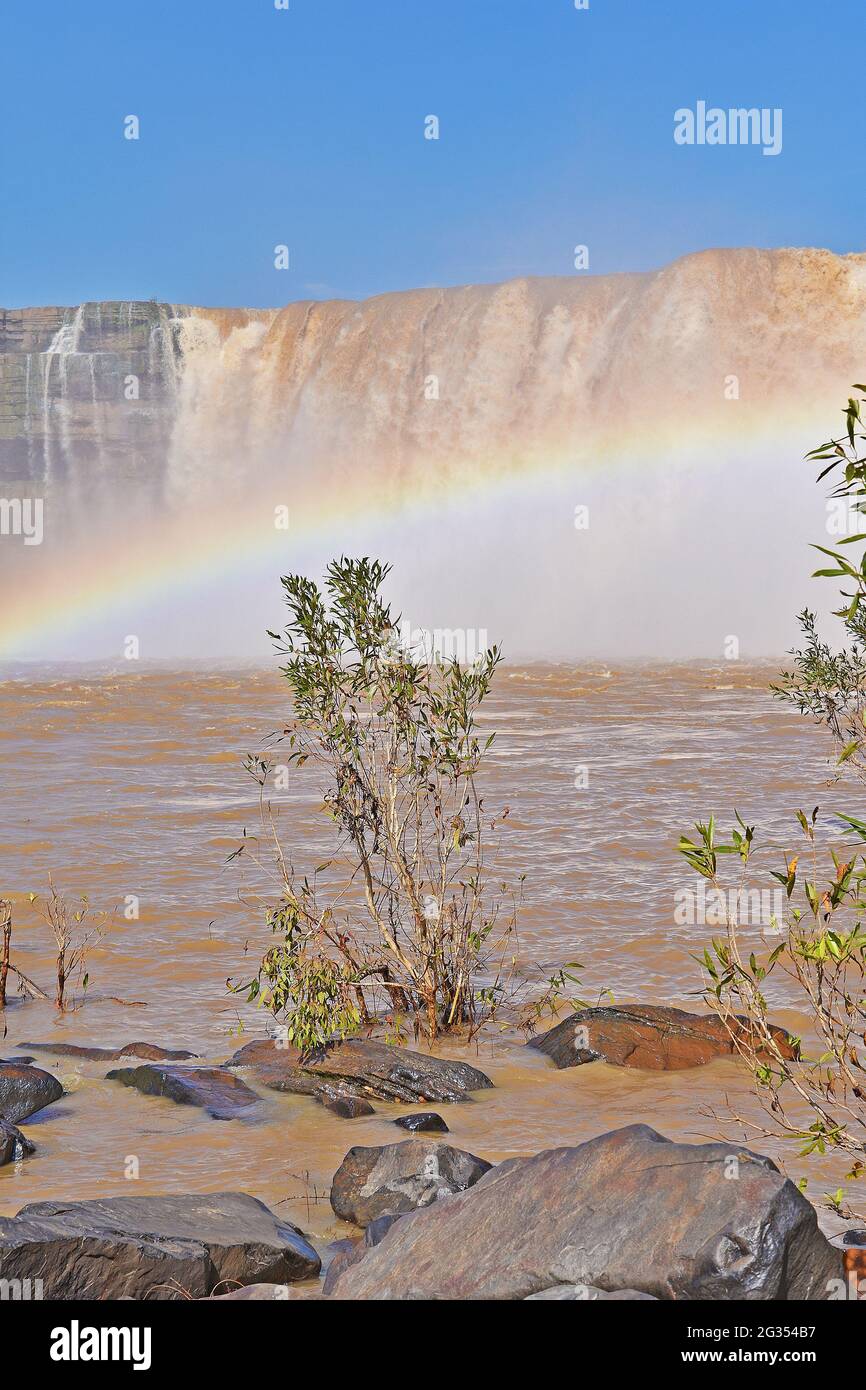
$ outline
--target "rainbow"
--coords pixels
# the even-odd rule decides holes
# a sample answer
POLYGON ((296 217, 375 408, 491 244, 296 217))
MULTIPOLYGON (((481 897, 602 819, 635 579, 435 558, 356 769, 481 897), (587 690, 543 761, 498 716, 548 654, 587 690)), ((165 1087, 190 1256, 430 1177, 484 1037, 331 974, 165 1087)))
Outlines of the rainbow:
MULTIPOLYGON (((127 517, 96 528, 96 534, 71 536, 65 544, 26 551, 27 569, 7 580, 0 618, 0 658, 48 658, 59 642, 85 630, 90 623, 122 613, 131 603, 148 606, 172 597, 182 604, 184 595, 210 582, 259 571, 283 574, 291 568, 297 543, 327 543, 330 533, 350 522, 367 526, 432 521, 456 503, 506 504, 518 509, 542 490, 599 470, 613 488, 627 486, 628 475, 666 468, 678 450, 682 458, 682 433, 678 422, 620 436, 613 429, 589 448, 548 451, 535 458, 496 458, 461 469, 452 462, 425 470, 425 477, 398 487, 365 474, 298 496, 290 506, 288 530, 273 525, 275 484, 237 503, 168 509, 132 530, 127 517)), ((733 450, 759 450, 775 439, 775 413, 767 408, 737 414, 736 428, 721 417, 703 423, 699 438, 690 437, 687 457, 697 466, 701 458, 733 450)), ((801 445, 813 443, 816 411, 801 405, 793 417, 788 411, 785 425, 797 434, 791 457, 801 445)), ((51 525, 49 500, 46 504, 46 531, 51 525)))

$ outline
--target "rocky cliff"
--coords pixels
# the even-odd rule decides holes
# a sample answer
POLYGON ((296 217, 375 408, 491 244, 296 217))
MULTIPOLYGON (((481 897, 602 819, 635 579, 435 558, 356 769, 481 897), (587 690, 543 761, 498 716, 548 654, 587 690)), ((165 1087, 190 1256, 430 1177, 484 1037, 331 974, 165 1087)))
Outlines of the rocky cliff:
POLYGON ((696 427, 758 421, 771 426, 779 412, 834 409, 866 368, 866 257, 813 250, 724 250, 695 254, 653 273, 544 279, 388 294, 365 301, 296 302, 279 311, 216 310, 146 302, 89 303, 75 307, 0 310, 0 478, 87 489, 135 478, 167 497, 187 496, 207 486, 233 487, 268 469, 361 468, 389 481, 440 476, 451 470, 516 470, 540 458, 581 458, 638 439, 683 437, 696 427))

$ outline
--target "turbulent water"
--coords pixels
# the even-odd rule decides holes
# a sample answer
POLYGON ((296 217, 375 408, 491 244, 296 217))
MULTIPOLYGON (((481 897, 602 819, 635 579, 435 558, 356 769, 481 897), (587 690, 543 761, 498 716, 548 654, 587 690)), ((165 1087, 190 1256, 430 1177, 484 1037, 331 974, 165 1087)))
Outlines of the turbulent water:
MULTIPOLYGON (((235 1049, 240 1026, 252 1037, 265 1032, 267 1016, 226 993, 225 980, 248 972, 267 942, 260 915, 243 901, 251 884, 227 858, 256 823, 255 789, 241 767, 242 753, 258 748, 286 717, 286 690, 273 674, 256 670, 132 673, 127 665, 113 672, 12 671, 0 686, 0 746, 5 777, 0 815, 0 891, 15 902, 15 956, 26 973, 50 986, 53 970, 46 932, 28 892, 44 893, 50 873, 67 895, 89 894, 93 907, 114 913, 110 929, 89 960, 88 1003, 60 1019, 45 1003, 12 1003, 2 1056, 22 1042, 55 1039, 110 1046, 141 1037, 220 1061, 235 1049), (140 899, 139 920, 123 917, 128 894, 140 899)), ((714 811, 726 827, 736 805, 771 847, 763 867, 778 867, 781 846, 795 843, 794 810, 820 802, 829 810, 847 804, 840 788, 827 789, 826 745, 816 730, 775 703, 766 690, 775 668, 734 664, 502 668, 485 723, 497 732, 485 785, 489 808, 510 807, 501 851, 504 876, 528 875, 521 927, 521 971, 530 991, 564 961, 582 961, 586 997, 610 988, 617 1000, 699 1006, 700 973, 693 956, 714 929, 676 923, 676 892, 693 882, 674 852, 676 837, 698 817, 714 811)), ((39 1146, 35 1159, 0 1170, 0 1212, 46 1197, 96 1197, 128 1190, 124 1164, 134 1154, 140 1161, 139 1191, 243 1189, 264 1198, 321 1234, 334 1226, 326 1196, 330 1178, 350 1144, 392 1142, 395 1107, 377 1103, 377 1115, 347 1123, 305 1098, 268 1093, 260 1123, 223 1122, 105 1081, 105 1063, 54 1061, 70 1095, 24 1126, 39 1146)), ((674 1074, 640 1074, 597 1064, 559 1073, 510 1028, 485 1032, 473 1052, 497 1088, 446 1112, 454 1143, 494 1160, 584 1138, 639 1119, 674 1137, 716 1134, 720 1125, 700 1113, 726 1093, 750 1110, 745 1079, 732 1062, 674 1074)), ((298 868, 313 868, 327 857, 329 836, 315 780, 304 773, 290 792, 277 794, 284 842, 298 868)), ((828 1163, 806 1164, 788 1154, 791 1176, 810 1172, 810 1194, 817 1197, 839 1176, 828 1163)), ((780 999, 776 1016, 799 1029, 805 1022, 780 999)))

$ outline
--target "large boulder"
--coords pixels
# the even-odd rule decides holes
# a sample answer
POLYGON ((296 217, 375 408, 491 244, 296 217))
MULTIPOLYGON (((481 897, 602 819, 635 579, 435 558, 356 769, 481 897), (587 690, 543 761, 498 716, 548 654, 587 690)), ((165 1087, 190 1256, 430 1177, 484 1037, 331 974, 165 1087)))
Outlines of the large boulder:
POLYGON ((304 1061, 297 1050, 273 1039, 249 1042, 228 1060, 226 1066, 251 1068, 257 1081, 272 1089, 315 1096, 336 1086, 341 1092, 401 1102, 455 1102, 465 1100, 470 1092, 492 1087, 492 1082, 484 1073, 466 1063, 364 1039, 354 1039, 329 1045, 304 1061))
MULTIPOLYGON (((722 1020, 713 1014, 692 1014, 676 1008, 652 1005, 622 1005, 578 1010, 546 1033, 530 1040, 527 1046, 545 1053, 561 1069, 601 1060, 619 1066, 650 1070, 677 1070, 702 1065, 716 1058, 732 1055, 736 1050, 731 1035, 722 1020)), ((784 1028, 773 1028, 774 1036, 784 1056, 794 1056, 792 1041, 784 1028)))
POLYGON ((89 1060, 105 1061, 116 1060, 126 1056, 134 1056, 147 1061, 182 1061, 194 1058, 195 1054, 188 1051, 166 1049, 160 1046, 146 1042, 132 1042, 117 1048, 106 1048, 55 1042, 21 1043, 21 1046, 37 1051, 43 1051, 58 1056, 65 1056, 89 1060))
POLYGON ((320 1259, 298 1229, 281 1221, 260 1201, 243 1193, 216 1194, 127 1197, 69 1203, 45 1202, 27 1205, 13 1218, 0 1218, 0 1279, 41 1279, 45 1299, 166 1299, 209 1296, 219 1284, 286 1283, 318 1276, 320 1259))
POLYGON ((213 1118, 230 1119, 249 1114, 253 1106, 260 1103, 257 1094, 233 1073, 221 1069, 144 1064, 139 1067, 113 1070, 107 1073, 107 1078, 136 1089, 145 1094, 163 1097, 178 1103, 196 1106, 203 1109, 213 1118))
POLYGON ((35 1147, 21 1132, 17 1127, 0 1115, 0 1167, 29 1155, 35 1151, 35 1147))
POLYGON ((440 1141, 409 1139, 397 1144, 375 1147, 356 1146, 350 1149, 334 1177, 331 1192, 331 1205, 338 1217, 363 1227, 380 1217, 410 1212, 467 1189, 479 1180, 492 1166, 486 1161, 440 1141))
POLYGON ((724 1143, 695 1145, 670 1142, 645 1125, 632 1125, 576 1146, 500 1163, 471 1189, 399 1220, 380 1244, 335 1280, 334 1295, 354 1299, 524 1299, 560 1284, 588 1286, 607 1292, 632 1290, 662 1299, 745 1300, 825 1299, 841 1276, 842 1256, 818 1229, 815 1209, 769 1159, 724 1143))
POLYGON ((0 1066, 0 1114, 13 1123, 19 1122, 61 1098, 64 1092, 60 1081, 49 1073, 28 1064, 9 1061, 0 1066))

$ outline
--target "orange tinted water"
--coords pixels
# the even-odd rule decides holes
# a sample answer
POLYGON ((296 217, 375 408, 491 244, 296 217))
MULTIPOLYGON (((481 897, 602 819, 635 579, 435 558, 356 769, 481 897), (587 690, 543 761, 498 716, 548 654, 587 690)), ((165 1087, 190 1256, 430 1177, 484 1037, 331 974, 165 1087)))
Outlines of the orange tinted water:
MULTIPOLYGON (((288 714, 285 687, 271 672, 129 672, 22 672, 0 684, 0 750, 4 782, 0 814, 0 892, 15 902, 14 959, 49 989, 54 973, 45 927, 27 893, 44 893, 49 872, 67 895, 87 893, 95 908, 114 912, 110 931, 90 956, 88 1003, 62 1018, 42 1002, 10 1005, 1 1056, 23 1041, 54 1040, 107 1046, 142 1038, 220 1061, 236 1048, 239 1027, 252 1037, 266 1032, 267 1016, 226 991, 225 980, 250 970, 268 941, 261 919, 244 900, 238 862, 226 863, 244 830, 257 828, 257 790, 241 766, 243 753, 258 749, 288 714), (128 894, 139 898, 139 920, 123 917, 128 894)), ((700 972, 692 957, 713 929, 675 924, 675 893, 692 882, 672 847, 695 818, 715 812, 726 828, 736 806, 767 841, 794 845, 793 810, 818 803, 858 811, 855 792, 827 788, 827 747, 820 733, 772 700, 767 688, 777 668, 723 662, 664 667, 580 668, 549 666, 500 670, 483 722, 497 733, 485 781, 489 807, 510 806, 502 852, 507 876, 528 875, 520 934, 522 971, 540 977, 573 958, 583 962, 585 995, 609 988, 618 1001, 664 1002, 699 1009, 700 972)), ((24 1126, 39 1147, 36 1158, 0 1170, 0 1213, 49 1197, 81 1198, 129 1192, 130 1159, 137 1159, 137 1192, 242 1189, 261 1197, 317 1234, 339 1231, 326 1200, 330 1178, 350 1144, 392 1142, 405 1136, 390 1123, 399 1108, 378 1103, 376 1116, 345 1122, 305 1098, 267 1093, 257 1122, 216 1122, 195 1109, 140 1095, 105 1080, 106 1064, 44 1057, 68 1087, 68 1097, 24 1126)), ((732 1061, 674 1074, 637 1073, 595 1064, 559 1073, 508 1027, 483 1033, 468 1055, 494 1079, 497 1089, 444 1111, 455 1144, 495 1160, 585 1138, 639 1119, 674 1137, 718 1136, 719 1124, 700 1112, 730 1096, 752 1114, 745 1076, 732 1061)), ((284 846, 301 870, 327 858, 329 833, 314 778, 303 773, 290 792, 278 793, 284 846)), ((810 1166, 788 1153, 787 1168, 794 1178, 808 1172, 813 1197, 840 1183, 842 1167, 824 1160, 810 1166)), ((805 1022, 780 998, 779 1019, 801 1030, 805 1022)), ((772 1142, 752 1143, 779 1158, 772 1142)))

